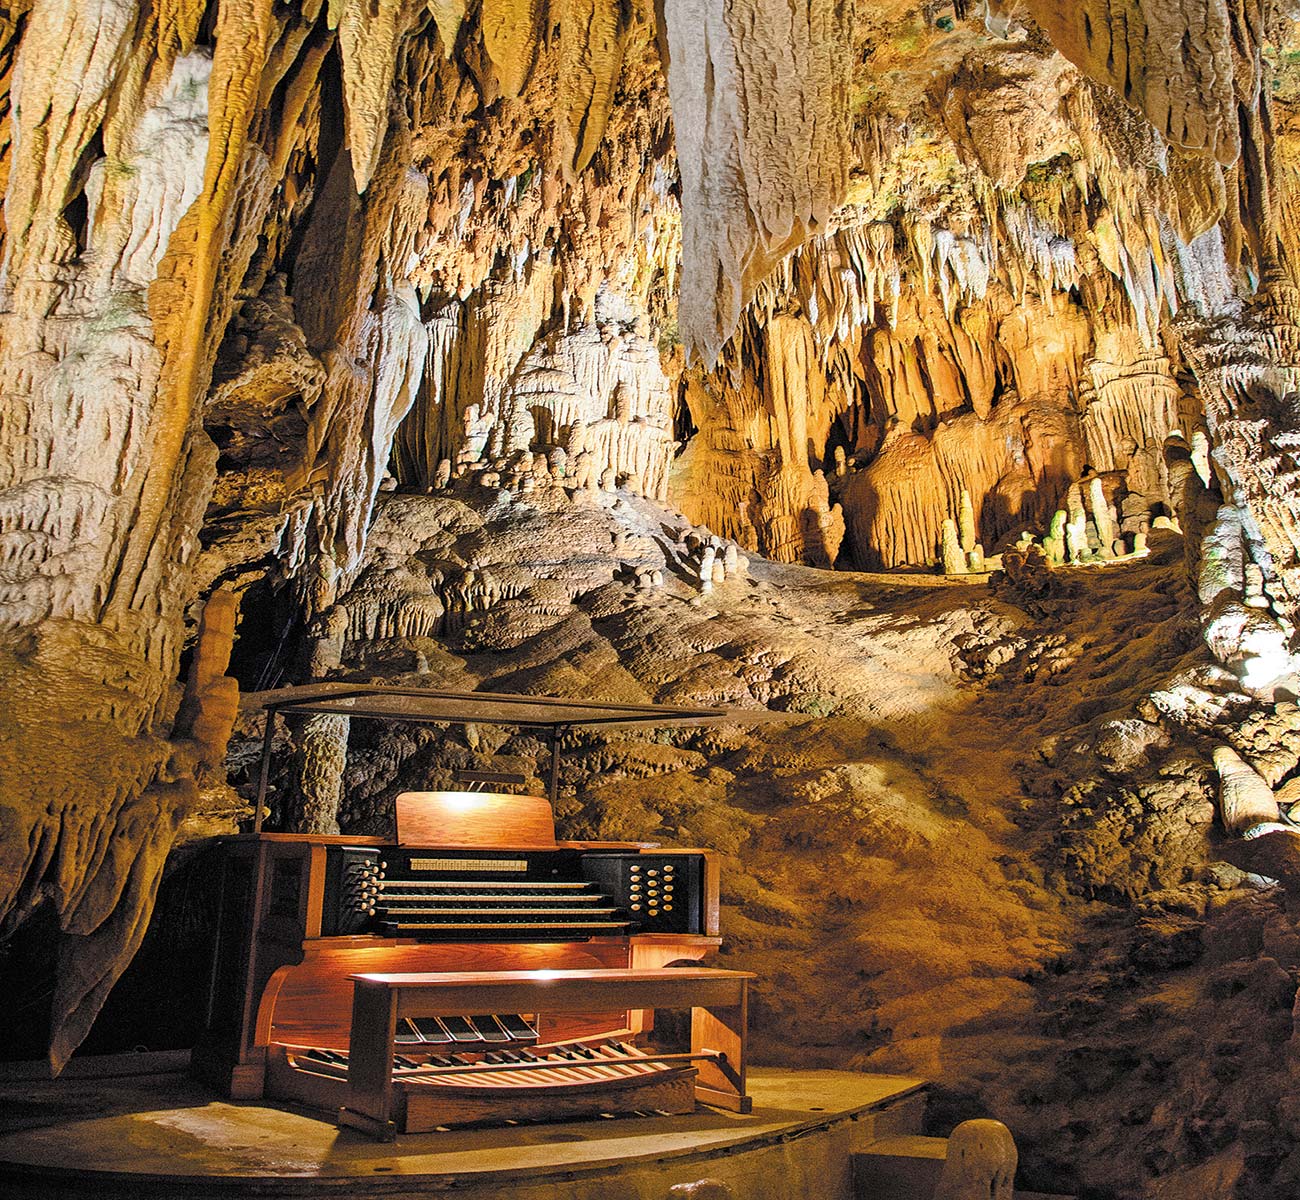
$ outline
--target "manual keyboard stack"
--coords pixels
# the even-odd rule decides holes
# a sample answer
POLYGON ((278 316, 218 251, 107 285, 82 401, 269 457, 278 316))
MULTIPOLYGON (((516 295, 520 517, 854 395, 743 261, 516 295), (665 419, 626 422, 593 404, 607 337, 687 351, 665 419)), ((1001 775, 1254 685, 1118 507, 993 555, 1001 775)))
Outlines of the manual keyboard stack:
POLYGON ((457 934, 476 937, 485 935, 554 933, 615 934, 628 930, 629 917, 590 881, 520 881, 447 879, 385 879, 382 866, 369 868, 366 912, 389 937, 457 934))
POLYGON ((591 843, 581 850, 552 849, 509 855, 485 851, 442 854, 399 847, 340 846, 327 848, 324 879, 324 934, 374 933, 394 937, 544 940, 548 934, 568 940, 632 932, 701 933, 708 922, 702 907, 707 897, 703 854, 655 849, 625 850, 591 843))

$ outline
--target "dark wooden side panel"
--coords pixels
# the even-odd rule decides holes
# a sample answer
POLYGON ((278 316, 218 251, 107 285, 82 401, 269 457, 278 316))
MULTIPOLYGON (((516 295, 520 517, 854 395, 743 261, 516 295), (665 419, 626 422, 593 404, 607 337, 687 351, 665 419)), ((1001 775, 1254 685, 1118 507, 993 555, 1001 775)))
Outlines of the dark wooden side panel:
POLYGON ((391 1123, 393 1047, 397 994, 392 989, 358 980, 354 992, 351 1022, 351 1050, 348 1067, 348 1108, 381 1126, 391 1123))
POLYGON ((254 854, 250 848, 240 847, 241 852, 225 854, 222 862, 218 913, 205 1023, 208 1039, 237 1042, 250 952, 250 911, 253 902, 254 872, 254 854))

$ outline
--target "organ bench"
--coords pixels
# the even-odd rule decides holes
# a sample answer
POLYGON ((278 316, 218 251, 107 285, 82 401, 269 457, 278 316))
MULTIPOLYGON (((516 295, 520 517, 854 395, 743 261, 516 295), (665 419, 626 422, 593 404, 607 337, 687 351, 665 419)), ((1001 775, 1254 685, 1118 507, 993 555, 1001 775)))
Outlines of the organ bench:
POLYGON ((353 975, 353 1011, 347 1071, 347 1100, 338 1122, 389 1141, 398 1132, 417 1132, 484 1119, 559 1117, 571 1103, 576 1116, 608 1109, 691 1112, 695 1099, 738 1112, 751 1111, 746 1086, 747 993, 752 973, 681 966, 654 970, 606 969, 353 975), (487 1013, 582 1013, 594 1009, 691 1009, 691 1051, 658 1054, 617 1042, 580 1054, 499 1051, 480 1060, 430 1058, 429 1062, 402 1069, 399 1051, 411 1049, 411 1038, 432 1018, 471 1017, 487 1013))

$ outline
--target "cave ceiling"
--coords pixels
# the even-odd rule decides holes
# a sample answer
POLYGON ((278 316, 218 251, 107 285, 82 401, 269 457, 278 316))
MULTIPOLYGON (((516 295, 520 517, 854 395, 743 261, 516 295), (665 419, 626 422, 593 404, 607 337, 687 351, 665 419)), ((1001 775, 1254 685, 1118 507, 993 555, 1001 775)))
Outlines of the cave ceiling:
MULTIPOLYGON (((515 497, 556 483, 671 507, 726 541, 692 548, 698 583, 744 576, 743 557, 874 570, 933 568, 960 513, 983 554, 1060 520, 1104 532, 1100 554, 1133 549, 1161 518, 1232 545, 1252 575, 1201 571, 1195 581, 1219 660, 1238 663, 1246 640, 1286 653, 1300 601, 1300 295, 1294 290, 1300 55, 1290 11, 1251 0, 1029 0, 1016 4, 735 0, 212 0, 0 0, 0 710, 0 916, 10 930, 44 908, 60 930, 51 1058, 65 1061, 143 936, 168 851, 198 813, 233 803, 222 765, 238 695, 225 672, 241 597, 272 579, 304 638, 300 676, 337 669, 344 640, 377 635, 357 589, 411 584, 399 529, 368 566, 369 536, 384 498, 468 486, 515 497), (1188 442, 1171 466, 1169 436, 1188 442)), ((513 597, 483 590, 468 550, 464 570, 400 594, 413 630, 513 597)), ((634 568, 648 588, 674 569, 671 553, 634 568)))

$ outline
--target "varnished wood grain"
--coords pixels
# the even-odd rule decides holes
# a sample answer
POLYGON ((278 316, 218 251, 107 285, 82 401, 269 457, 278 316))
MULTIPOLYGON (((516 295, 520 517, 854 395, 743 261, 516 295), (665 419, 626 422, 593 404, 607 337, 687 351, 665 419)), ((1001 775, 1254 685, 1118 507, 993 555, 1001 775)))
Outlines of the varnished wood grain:
POLYGON ((347 1081, 349 1109, 364 1113, 377 1122, 393 1120, 392 1089, 393 1045, 397 996, 391 988, 358 979, 354 993, 347 1081))
POLYGON ((596 1001, 601 1007, 652 1008, 681 1008, 738 1005, 753 973, 702 968, 674 968, 639 970, 609 968, 529 971, 486 971, 435 973, 367 973, 354 976, 359 984, 388 986, 398 993, 398 1016, 467 1015, 484 1012, 568 1012, 589 1010, 596 1001))
POLYGON ((556 844, 553 815, 549 801, 541 797, 482 792, 434 791, 401 793, 395 800, 396 837, 399 845, 456 849, 554 849, 556 844))
POLYGON ((692 1052, 716 1051, 726 1056, 723 1061, 701 1061, 699 1084, 701 1100, 737 1111, 748 1111, 746 1084, 747 989, 742 989, 738 1002, 729 1006, 719 1005, 692 1009, 692 1052))
MULTIPOLYGON (((279 1043, 342 1050, 348 1049, 353 987, 350 976, 356 973, 455 970, 471 963, 489 970, 511 971, 550 968, 592 968, 625 966, 628 958, 628 945, 617 942, 544 944, 456 943, 426 944, 413 942, 374 944, 374 938, 347 938, 352 945, 338 949, 330 944, 337 939, 321 939, 309 947, 302 962, 280 968, 265 989, 257 1032, 258 1044, 279 1043)), ((624 1027, 624 1012, 607 1013, 604 1024, 596 1023, 591 1032, 624 1027)), ((526 1010, 478 1008, 469 1015, 485 1012, 514 1012, 526 1010)), ((555 1036, 565 1036, 576 1027, 572 1024, 555 1036)), ((578 1023, 576 1031, 586 1032, 588 1028, 578 1023)))

